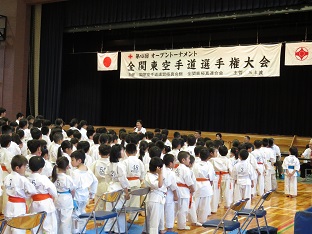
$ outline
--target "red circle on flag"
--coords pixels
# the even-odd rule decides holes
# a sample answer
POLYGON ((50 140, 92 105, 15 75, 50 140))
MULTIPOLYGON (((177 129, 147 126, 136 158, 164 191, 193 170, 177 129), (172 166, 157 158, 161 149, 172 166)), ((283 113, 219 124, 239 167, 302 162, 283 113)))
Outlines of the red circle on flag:
POLYGON ((309 54, 309 52, 307 48, 305 47, 300 47, 298 48, 297 48, 295 52, 295 56, 298 60, 302 61, 306 59, 307 59, 307 58, 309 54))
POLYGON ((110 67, 112 61, 110 57, 105 57, 103 61, 104 66, 106 67, 110 67))

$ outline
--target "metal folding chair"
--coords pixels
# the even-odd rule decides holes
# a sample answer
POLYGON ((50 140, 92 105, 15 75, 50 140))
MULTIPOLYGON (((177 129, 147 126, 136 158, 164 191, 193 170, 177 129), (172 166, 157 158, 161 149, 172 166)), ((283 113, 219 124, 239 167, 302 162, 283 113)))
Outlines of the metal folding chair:
POLYGON ((232 231, 236 229, 238 229, 239 232, 237 233, 241 233, 240 223, 239 223, 237 219, 232 218, 231 220, 227 220, 226 218, 231 210, 235 211, 234 217, 235 217, 237 212, 238 212, 244 208, 249 198, 247 198, 236 202, 230 206, 222 218, 220 219, 209 220, 202 224, 203 227, 207 228, 212 227, 210 228, 215 228, 214 234, 219 230, 217 229, 223 229, 223 233, 225 233, 228 231, 232 231))
POLYGON ((123 190, 119 190, 117 191, 106 193, 104 193, 101 197, 96 203, 93 209, 90 213, 86 213, 79 215, 79 218, 85 218, 87 219, 86 223, 83 228, 80 232, 81 234, 85 230, 87 225, 90 220, 94 220, 94 225, 97 234, 102 232, 108 220, 112 218, 116 218, 117 223, 118 227, 118 233, 120 233, 118 219, 118 217, 120 213, 116 211, 116 206, 119 200, 123 193, 123 190), (97 212, 96 208, 100 202, 104 202, 105 203, 104 207, 106 207, 106 203, 112 203, 112 210, 110 211, 98 210, 97 212), (99 233, 98 231, 96 221, 104 221, 105 219, 105 223, 99 233))
POLYGON ((265 201, 269 201, 271 198, 275 190, 271 190, 263 194, 259 200, 253 208, 254 209, 243 209, 235 214, 238 216, 247 216, 246 220, 244 222, 241 226, 242 231, 243 230, 246 230, 249 225, 254 218, 255 218, 257 223, 258 231, 259 234, 261 233, 260 229, 259 220, 257 219, 262 218, 264 218, 265 222, 266 229, 268 234, 269 234, 269 232, 266 217, 267 212, 264 209, 263 205, 265 201))
POLYGON ((141 203, 140 207, 129 207, 123 206, 119 211, 126 214, 129 213, 136 213, 134 217, 131 221, 129 228, 127 228, 127 219, 125 214, 126 233, 128 233, 128 231, 131 227, 138 214, 142 211, 144 211, 145 215, 145 225, 147 225, 146 212, 146 203, 145 205, 146 195, 149 193, 150 189, 151 188, 141 188, 133 190, 130 192, 130 196, 142 196, 144 197, 141 203))
POLYGON ((5 230, 6 226, 6 220, 5 219, 1 219, 0 222, 0 234, 3 234, 5 230))
POLYGON ((18 229, 26 230, 30 230, 38 226, 39 226, 36 233, 37 234, 40 232, 42 225, 46 217, 47 213, 44 211, 42 212, 40 212, 31 214, 27 214, 11 218, 7 218, 6 221, 6 223, 4 227, 2 227, 3 223, 1 224, 1 228, 3 228, 3 232, 7 226, 18 229))

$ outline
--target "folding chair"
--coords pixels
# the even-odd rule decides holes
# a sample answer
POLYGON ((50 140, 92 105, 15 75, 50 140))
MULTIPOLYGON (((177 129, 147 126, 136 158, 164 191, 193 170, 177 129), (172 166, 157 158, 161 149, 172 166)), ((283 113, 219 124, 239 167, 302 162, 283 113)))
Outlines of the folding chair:
POLYGON ((234 217, 236 217, 236 213, 243 209, 249 199, 250 198, 246 198, 246 199, 241 200, 231 205, 222 218, 220 219, 209 220, 202 224, 202 226, 206 228, 210 227, 215 228, 214 234, 219 230, 217 229, 223 229, 223 233, 225 233, 228 231, 232 231, 236 229, 238 229, 239 232, 237 233, 241 233, 240 223, 236 220, 234 220, 234 218, 230 220, 227 220, 225 219, 231 210, 235 211, 234 217))
POLYGON ((249 225, 254 218, 256 219, 258 229, 258 233, 261 233, 258 219, 260 218, 264 218, 265 222, 265 226, 268 234, 269 234, 269 232, 266 217, 266 213, 267 213, 263 206, 264 202, 270 200, 275 190, 270 190, 262 195, 258 202, 256 204, 253 209, 242 209, 241 211, 237 212, 237 216, 247 216, 246 220, 244 222, 241 227, 242 230, 246 230, 249 225))
POLYGON ((3 234, 5 230, 6 226, 6 220, 5 219, 1 219, 0 222, 0 234, 3 234))
MULTIPOLYGON (((139 212, 144 211, 145 215, 145 225, 147 225, 146 212, 146 203, 145 205, 146 195, 149 193, 150 189, 151 188, 140 188, 138 189, 133 190, 130 192, 130 196, 144 196, 144 197, 141 203, 140 207, 125 207, 125 206, 121 209, 120 210, 121 213, 136 213, 130 224, 129 228, 128 230, 127 225, 125 229, 127 234, 128 232, 128 231, 131 227, 139 212)), ((125 220, 126 226, 127 224, 127 220, 125 220)), ((125 219, 127 219, 126 216, 125 214, 125 219)))
POLYGON ((6 226, 7 226, 18 229, 26 230, 30 230, 38 226, 39 226, 36 233, 37 234, 40 232, 42 225, 46 217, 47 213, 45 211, 41 211, 43 212, 40 212, 32 214, 27 214, 11 218, 8 218, 6 221, 6 226))
POLYGON ((85 218, 87 219, 86 223, 83 228, 80 232, 81 234, 85 230, 88 223, 91 219, 94 221, 94 226, 96 230, 96 234, 98 234, 98 230, 97 228, 96 221, 101 221, 105 220, 105 222, 102 228, 99 233, 103 231, 106 224, 108 220, 112 218, 116 218, 117 223, 118 227, 118 233, 120 233, 118 219, 118 217, 120 213, 116 211, 116 206, 119 200, 123 193, 123 190, 113 191, 115 192, 104 193, 94 206, 92 212, 79 215, 79 218, 85 218), (106 203, 112 203, 112 210, 110 211, 106 211, 102 210, 96 211, 97 205, 101 202, 105 202, 104 208, 105 206, 106 208, 106 203))

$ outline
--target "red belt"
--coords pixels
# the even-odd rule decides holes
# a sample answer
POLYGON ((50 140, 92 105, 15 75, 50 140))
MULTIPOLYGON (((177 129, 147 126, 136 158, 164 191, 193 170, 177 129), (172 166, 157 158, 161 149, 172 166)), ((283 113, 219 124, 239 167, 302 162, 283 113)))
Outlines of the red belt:
POLYGON ((26 208, 26 213, 28 213, 28 207, 27 207, 25 198, 18 197, 8 196, 8 201, 12 202, 13 203, 24 203, 26 208))
POLYGON ((36 195, 32 195, 33 202, 34 201, 40 201, 45 200, 49 198, 51 198, 53 197, 49 194, 34 194, 36 195))
MULTIPOLYGON (((180 187, 188 188, 189 187, 185 184, 181 183, 177 183, 177 186, 180 187)), ((190 194, 189 208, 190 209, 191 208, 192 200, 192 194, 190 194)))
POLYGON ((139 177, 127 177, 127 179, 132 181, 133 180, 139 180, 139 177))
POLYGON ((218 186, 218 190, 220 188, 222 177, 222 175, 229 174, 229 172, 219 171, 215 173, 218 175, 219 175, 218 186))
POLYGON ((180 165, 178 164, 176 164, 175 163, 174 168, 176 168, 180 165))
POLYGON ((256 163, 259 164, 263 164, 265 163, 259 162, 256 163))

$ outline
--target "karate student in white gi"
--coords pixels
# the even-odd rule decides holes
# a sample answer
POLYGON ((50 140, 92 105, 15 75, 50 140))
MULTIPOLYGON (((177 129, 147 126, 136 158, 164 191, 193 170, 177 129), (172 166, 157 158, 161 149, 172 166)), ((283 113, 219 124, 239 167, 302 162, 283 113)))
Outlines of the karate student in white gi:
POLYGON ((74 206, 73 205, 73 198, 75 191, 75 185, 71 177, 65 173, 69 170, 69 160, 64 156, 60 156, 56 161, 56 163, 53 169, 52 176, 52 181, 56 187, 58 195, 54 202, 56 209, 57 224, 58 226, 57 233, 71 233, 72 223, 72 215, 74 206))
POLYGON ((59 147, 60 147, 62 142, 63 142, 63 136, 62 132, 55 132, 53 135, 53 141, 50 146, 49 151, 50 160, 52 163, 56 163, 55 162, 57 158, 57 155, 59 147))
POLYGON ((232 175, 234 180, 235 180, 234 191, 234 201, 237 201, 243 199, 249 198, 249 200, 246 205, 247 210, 248 209, 250 208, 251 200, 251 189, 254 185, 253 184, 253 179, 254 179, 252 170, 251 166, 246 159, 247 159, 249 154, 247 150, 243 149, 239 151, 239 157, 240 161, 234 166, 232 175))
MULTIPOLYGON (((70 155, 72 154, 73 150, 73 146, 71 142, 67 140, 64 140, 61 144, 61 145, 58 150, 57 158, 64 156, 65 157, 69 160, 67 161, 71 162, 71 158, 70 155)), ((72 167, 71 163, 69 163, 69 168, 72 169, 72 167)))
MULTIPOLYGON (((124 203, 124 201, 130 199, 129 193, 130 185, 126 175, 125 163, 118 161, 125 157, 124 149, 121 145, 117 144, 112 146, 109 159, 110 162, 107 167, 105 173, 108 185, 108 192, 112 192, 117 191, 123 189, 124 191, 124 196, 121 197, 119 201, 116 205, 116 209, 120 209, 124 203)), ((125 232, 125 214, 121 213, 118 218, 120 232, 123 233, 125 232)), ((114 222, 113 219, 109 219, 105 227, 104 231, 109 232, 114 222)), ((112 207, 111 203, 106 203, 106 211, 111 211, 112 207)), ((111 231, 118 232, 117 221, 111 231)))
MULTIPOLYGON (((40 156, 33 156, 29 161, 29 167, 32 173, 27 179, 35 186, 36 190, 36 194, 32 194, 32 203, 30 207, 30 212, 34 213, 35 212, 39 212, 46 211, 47 215, 43 224, 42 228, 44 233, 57 234, 57 225, 55 207, 53 199, 57 197, 57 191, 55 185, 51 182, 47 176, 40 174, 45 164, 44 159, 40 156)), ((35 233, 38 229, 34 229, 33 232, 35 233)))
POLYGON ((215 175, 215 172, 212 164, 208 161, 210 153, 208 148, 203 148, 200 152, 201 161, 197 163, 193 166, 193 171, 196 178, 197 188, 196 192, 194 193, 196 210, 197 210, 198 222, 203 223, 207 221, 207 217, 211 214, 211 207, 210 203, 213 192, 212 186, 215 175))
POLYGON ((189 165, 190 161, 190 156, 189 152, 184 151, 180 151, 178 155, 178 159, 180 163, 178 167, 176 168, 175 172, 177 185, 178 187, 178 194, 179 198, 178 203, 177 220, 178 228, 180 230, 190 230, 190 226, 186 226, 186 219, 190 205, 190 201, 191 197, 195 190, 194 186, 195 186, 193 181, 191 177, 191 172, 189 168, 187 166, 189 165))
POLYGON ((173 171, 174 167, 175 157, 171 154, 166 154, 163 160, 164 164, 163 171, 165 175, 165 179, 164 183, 167 188, 167 193, 165 207, 165 225, 167 229, 168 233, 173 231, 175 214, 175 202, 178 201, 177 188, 175 174, 173 171))
POLYGON ((77 150, 71 154, 71 163, 73 167, 76 167, 76 169, 72 171, 71 175, 73 180, 76 185, 76 189, 74 199, 75 203, 77 203, 77 208, 74 209, 73 216, 74 220, 73 221, 73 233, 80 233, 80 232, 85 224, 86 220, 84 219, 79 219, 79 215, 86 212, 85 209, 89 199, 93 199, 95 195, 97 189, 98 181, 94 174, 88 169, 84 163, 85 161, 85 154, 83 150, 77 150))
POLYGON ((165 233, 164 228, 164 206, 166 198, 167 188, 164 183, 162 166, 163 168, 163 161, 158 157, 153 157, 150 162, 149 171, 146 175, 144 180, 146 187, 150 187, 151 191, 147 195, 146 201, 147 217, 146 215, 147 221, 147 228, 144 224, 143 233, 156 234, 160 233, 163 234, 165 233))
POLYGON ((266 164, 266 160, 265 155, 261 149, 262 142, 259 140, 255 140, 254 143, 255 149, 250 153, 253 155, 257 162, 258 168, 260 174, 258 174, 257 179, 256 187, 257 195, 262 196, 264 193, 264 177, 266 164))
POLYGON ((266 162, 266 166, 265 177, 264 176, 265 183, 264 188, 265 192, 266 192, 270 191, 273 187, 272 182, 272 178, 271 180, 272 174, 275 178, 275 170, 273 165, 274 165, 276 158, 272 149, 268 148, 269 142, 270 141, 266 138, 265 137, 262 141, 262 145, 261 149, 262 151, 265 155, 266 162))
POLYGON ((291 197, 292 198, 297 196, 297 179, 298 173, 300 169, 300 163, 298 158, 298 151, 296 147, 291 147, 289 150, 289 156, 285 157, 283 161, 282 167, 283 167, 285 175, 284 180, 284 190, 287 197, 291 197))
MULTIPOLYGON (((131 187, 131 190, 136 189, 141 187, 141 181, 143 181, 145 174, 145 169, 143 163, 137 156, 137 152, 136 145, 132 143, 128 143, 126 147, 126 153, 128 157, 128 158, 123 161, 126 171, 126 175, 131 187)), ((138 196, 130 196, 130 200, 126 203, 126 206, 131 207, 140 207, 140 197, 138 196)), ((129 221, 130 221, 134 218, 135 214, 131 213, 129 217, 129 221)), ((138 216, 137 215, 136 220, 138 220, 138 216)))
MULTIPOLYGON (((12 172, 4 178, 4 183, 5 191, 8 197, 8 201, 4 211, 4 216, 8 218, 26 214, 27 213, 26 204, 26 199, 37 192, 35 187, 25 176, 26 166, 28 162, 25 156, 17 155, 12 158, 11 164, 12 172)), ((4 234, 25 234, 26 232, 25 230, 21 230, 7 227, 4 234)))

